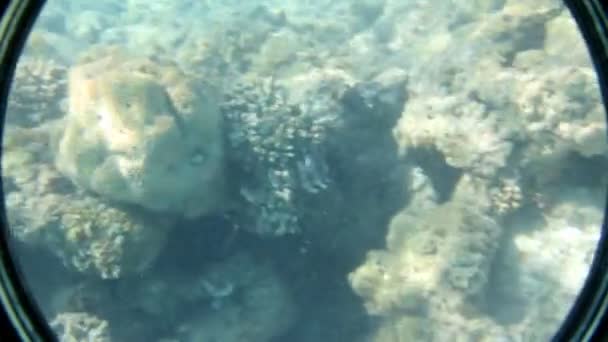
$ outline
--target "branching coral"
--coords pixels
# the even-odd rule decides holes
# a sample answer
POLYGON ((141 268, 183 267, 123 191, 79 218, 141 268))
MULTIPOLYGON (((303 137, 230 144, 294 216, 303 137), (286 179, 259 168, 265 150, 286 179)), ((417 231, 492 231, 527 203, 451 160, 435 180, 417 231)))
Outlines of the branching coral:
POLYGON ((243 174, 239 195, 255 225, 247 228, 258 233, 281 235, 299 231, 297 208, 297 197, 303 193, 316 193, 327 188, 329 179, 323 148, 327 133, 336 119, 326 112, 326 105, 321 97, 317 103, 312 102, 297 106, 289 103, 284 89, 270 80, 263 83, 253 84, 239 83, 229 94, 223 106, 228 126, 228 143, 231 149, 231 160, 243 174))
POLYGON ((57 194, 44 194, 33 197, 24 197, 22 192, 12 192, 6 206, 13 235, 27 243, 39 244, 47 246, 62 259, 66 266, 79 272, 91 273, 105 279, 122 277, 126 274, 141 272, 146 269, 156 257, 162 246, 169 227, 169 221, 144 219, 135 212, 129 212, 110 207, 92 198, 57 194))
POLYGON ((523 199, 522 191, 518 184, 514 180, 511 179, 507 180, 503 180, 501 185, 498 187, 493 189, 492 196, 492 206, 494 211, 500 215, 508 214, 516 210, 521 207, 523 199))
POLYGON ((149 267, 151 263, 157 256, 164 244, 165 237, 170 227, 171 220, 155 218, 135 211, 127 211, 105 205, 90 198, 84 198, 63 209, 60 220, 60 229, 65 238, 60 254, 64 254, 65 260, 80 272, 91 272, 97 274, 102 278, 118 278, 130 273, 140 273, 149 267))

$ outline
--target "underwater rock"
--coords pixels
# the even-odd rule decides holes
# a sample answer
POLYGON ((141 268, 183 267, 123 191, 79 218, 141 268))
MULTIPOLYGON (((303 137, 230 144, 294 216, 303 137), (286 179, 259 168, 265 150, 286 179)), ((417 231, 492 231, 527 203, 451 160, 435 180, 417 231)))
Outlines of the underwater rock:
POLYGON ((513 145, 509 139, 513 133, 512 128, 508 126, 501 126, 500 118, 493 115, 488 115, 488 108, 483 104, 461 95, 437 96, 429 96, 412 98, 408 103, 400 120, 394 130, 394 134, 402 154, 407 155, 410 149, 425 148, 437 150, 443 155, 447 164, 474 174, 490 178, 494 176, 498 170, 506 166, 507 158, 511 153, 513 145))
POLYGON ((189 217, 201 216, 217 209, 222 203, 224 187, 223 171, 224 163, 222 120, 213 88, 184 74, 175 66, 146 59, 138 59, 114 54, 71 68, 69 84, 69 107, 64 130, 58 145, 55 164, 62 173, 80 187, 94 192, 109 200, 121 203, 134 204, 153 211, 179 214, 189 217))
POLYGON ((467 317, 475 307, 483 307, 490 269, 503 231, 491 218, 455 201, 424 210, 415 207, 411 210, 405 209, 394 217, 389 227, 386 250, 374 250, 369 253, 365 262, 349 275, 349 281, 355 292, 363 298, 365 306, 370 314, 383 316, 408 315, 427 317, 433 322, 448 322, 459 317, 467 317))

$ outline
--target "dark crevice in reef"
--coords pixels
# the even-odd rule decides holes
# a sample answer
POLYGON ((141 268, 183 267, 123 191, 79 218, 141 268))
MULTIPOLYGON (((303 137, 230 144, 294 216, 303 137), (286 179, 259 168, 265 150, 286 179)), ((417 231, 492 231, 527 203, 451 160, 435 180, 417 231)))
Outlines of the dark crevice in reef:
POLYGON ((500 246, 489 270, 491 270, 486 288, 485 301, 483 311, 498 323, 503 325, 518 324, 525 317, 525 313, 528 309, 526 303, 527 300, 525 296, 520 290, 522 281, 520 268, 518 263, 513 263, 512 260, 518 258, 518 252, 513 240, 514 231, 507 231, 505 235, 501 238, 500 246))
POLYGON ((171 269, 180 264, 179 274, 189 273, 198 274, 205 264, 226 258, 237 251, 247 251, 258 261, 271 263, 289 289, 298 310, 297 323, 289 331, 273 340, 274 342, 285 341, 304 342, 314 340, 338 341, 344 339, 354 341, 370 328, 369 319, 358 297, 352 292, 346 276, 352 270, 351 263, 337 256, 335 251, 328 251, 324 245, 305 233, 278 237, 266 237, 240 230, 233 236, 231 224, 222 217, 210 217, 202 219, 183 222, 177 229, 183 229, 202 234, 173 234, 169 240, 162 259, 153 266, 159 271, 171 269))
POLYGON ((362 262, 368 250, 383 247, 389 221, 406 200, 404 165, 398 156, 396 144, 392 136, 391 131, 402 111, 406 99, 403 81, 386 87, 371 81, 356 85, 345 92, 341 100, 344 109, 342 125, 333 133, 329 145, 327 157, 333 183, 331 190, 303 200, 302 213, 303 235, 284 238, 282 243, 271 239, 267 248, 257 243, 251 249, 272 251, 270 257, 288 282, 298 306, 302 309, 297 325, 276 341, 352 340, 365 335, 372 323, 359 298, 352 291, 346 275, 362 262))
POLYGON ((453 167, 447 164, 441 153, 434 149, 423 148, 419 148, 411 151, 408 156, 414 165, 418 165, 423 169, 425 174, 428 176, 438 196, 438 202, 443 203, 449 201, 456 185, 462 174, 462 170, 453 167))
POLYGON ((340 259, 350 271, 361 262, 369 249, 383 247, 385 232, 391 217, 403 204, 406 196, 404 182, 404 166, 398 155, 396 142, 392 136, 392 130, 402 111, 407 97, 405 91, 405 80, 388 85, 382 85, 376 82, 366 82, 360 83, 346 90, 340 99, 343 110, 341 124, 331 135, 328 145, 327 159, 333 182, 333 189, 308 202, 305 212, 305 220, 312 235, 311 240, 319 241, 328 252, 333 254, 335 259, 340 259))
POLYGON ((236 234, 232 225, 226 218, 220 215, 213 215, 193 220, 183 220, 176 225, 172 234, 169 234, 168 240, 162 253, 162 258, 158 258, 154 267, 160 269, 172 269, 178 264, 182 273, 192 272, 196 273, 200 272, 202 266, 206 263, 221 261, 225 259, 233 253, 239 246, 243 238, 243 234, 236 234))
POLYGON ((275 338, 272 342, 287 341, 301 342, 314 341, 335 341, 346 340, 353 341, 369 328, 369 319, 358 297, 353 293, 347 280, 346 274, 351 271, 346 263, 340 263, 332 253, 325 250, 323 246, 308 239, 304 236, 293 235, 279 238, 267 238, 253 237, 247 240, 244 247, 252 253, 256 259, 269 261, 278 272, 289 289, 298 310, 298 316, 294 325, 284 334, 275 338))
POLYGON ((558 16, 562 10, 561 8, 555 8, 542 13, 533 14, 523 18, 515 18, 507 15, 503 16, 503 22, 508 29, 500 33, 495 39, 495 43, 499 46, 503 46, 504 66, 512 66, 517 53, 526 50, 531 50, 542 49, 544 45, 546 32, 545 31, 545 26, 548 21, 558 16))
POLYGON ((608 159, 604 156, 598 156, 586 157, 578 153, 571 152, 563 163, 564 167, 560 173, 560 181, 576 187, 595 188, 600 180, 601 184, 605 186, 606 184, 606 171, 608 168, 608 159))

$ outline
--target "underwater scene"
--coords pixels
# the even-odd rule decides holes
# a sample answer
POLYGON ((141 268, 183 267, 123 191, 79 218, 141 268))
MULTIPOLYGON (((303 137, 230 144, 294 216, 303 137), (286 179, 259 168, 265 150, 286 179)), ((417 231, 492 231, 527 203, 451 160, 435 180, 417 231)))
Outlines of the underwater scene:
POLYGON ((61 342, 256 342, 549 341, 565 318, 587 276, 601 231, 608 169, 605 115, 595 72, 583 40, 566 6, 558 0, 258 0, 246 1, 224 0, 49 0, 35 24, 16 69, 8 103, 1 162, 10 245, 29 291, 61 342))

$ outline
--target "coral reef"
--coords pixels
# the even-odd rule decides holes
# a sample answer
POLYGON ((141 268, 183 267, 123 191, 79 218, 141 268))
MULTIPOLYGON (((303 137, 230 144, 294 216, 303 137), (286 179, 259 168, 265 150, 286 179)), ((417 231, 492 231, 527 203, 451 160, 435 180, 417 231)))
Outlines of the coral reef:
POLYGON ((396 312, 424 315, 428 310, 433 312, 428 314, 434 317, 449 313, 460 312, 468 305, 483 300, 483 292, 486 286, 491 262, 496 251, 501 234, 501 229, 494 221, 481 214, 456 202, 421 211, 410 212, 406 209, 393 218, 387 237, 387 251, 374 251, 369 254, 366 262, 348 277, 355 291, 365 299, 366 307, 371 314, 386 315, 396 312))
POLYGON ((525 340, 549 340, 564 318, 582 286, 591 263, 598 239, 598 222, 601 222, 603 211, 598 205, 603 199, 603 192, 578 188, 562 188, 553 193, 552 197, 556 204, 543 210, 543 216, 535 219, 523 215, 515 216, 504 228, 511 232, 509 242, 502 246, 495 264, 491 282, 493 287, 488 296, 494 299, 495 307, 490 310, 492 315, 497 321, 508 322, 508 328, 513 335, 525 340))
POLYGON ((282 235, 301 231, 300 217, 313 215, 314 210, 305 206, 310 197, 324 204, 323 195, 328 192, 338 193, 344 189, 333 187, 332 168, 358 168, 354 172, 360 180, 365 170, 379 170, 380 165, 394 163, 393 147, 381 132, 388 132, 396 120, 406 99, 403 93, 405 85, 404 75, 395 72, 393 76, 384 75, 373 82, 363 82, 350 86, 342 78, 310 79, 309 89, 291 94, 284 85, 275 83, 273 78, 251 83, 243 81, 233 85, 221 107, 226 119, 226 127, 231 171, 239 181, 237 199, 238 217, 233 217, 244 229, 262 234, 282 235))
POLYGON ((596 76, 590 67, 565 67, 554 70, 548 70, 540 74, 521 75, 520 82, 515 82, 515 89, 516 103, 518 111, 527 124, 526 129, 528 146, 524 153, 522 166, 534 171, 541 167, 556 167, 571 153, 577 153, 585 157, 600 156, 606 156, 605 115, 602 108, 596 76))
POLYGON ((455 200, 438 206, 422 210, 417 207, 405 209, 394 217, 390 225, 387 237, 387 250, 372 250, 367 256, 366 261, 349 275, 349 280, 355 292, 363 298, 366 309, 370 314, 385 317, 373 340, 390 342, 392 333, 399 341, 418 336, 423 340, 436 341, 444 340, 445 336, 470 336, 481 329, 485 335, 493 330, 502 331, 497 325, 486 318, 483 312, 488 301, 487 294, 492 265, 502 236, 502 228, 491 218, 455 200), (406 329, 412 325, 419 325, 415 330, 406 329), (408 334, 403 334, 404 329, 409 330, 408 334))
POLYGON ((66 312, 56 316, 54 320, 50 323, 52 328, 56 331, 60 342, 74 342, 78 341, 101 342, 109 342, 111 341, 108 329, 108 322, 86 313, 76 312, 66 312))
POLYGON ((395 129, 395 135, 402 153, 407 154, 409 149, 435 149, 443 155, 447 164, 479 176, 490 178, 494 177, 498 171, 506 166, 508 157, 513 149, 513 144, 509 141, 513 133, 511 128, 503 125, 499 118, 490 114, 485 105, 462 95, 442 96, 438 95, 411 99, 395 129))
POLYGON ((328 131, 336 124, 338 112, 326 111, 328 106, 338 107, 329 99, 317 97, 312 101, 299 105, 289 103, 285 88, 278 85, 270 79, 265 82, 249 84, 241 83, 236 85, 221 106, 226 117, 230 157, 236 169, 241 170, 239 189, 239 196, 245 212, 243 228, 262 234, 282 235, 299 231, 297 197, 304 193, 315 194, 326 189, 330 182, 323 144, 327 139, 328 131))
POLYGON ((18 125, 26 127, 31 127, 40 124, 44 121, 58 118, 65 113, 61 107, 62 100, 66 94, 66 78, 67 68, 61 64, 52 60, 39 58, 23 58, 19 62, 16 68, 12 86, 10 91, 6 117, 7 123, 18 125))
POLYGON ((61 121, 53 125, 40 126, 35 128, 15 128, 7 130, 4 141, 2 169, 8 220, 12 237, 29 244, 45 246, 63 261, 65 265, 74 270, 93 274, 102 278, 115 278, 144 270, 157 255, 164 243, 164 237, 171 225, 172 220, 143 214, 135 210, 113 207, 75 189, 69 180, 65 178, 54 168, 51 153, 49 149, 52 131, 61 129, 61 121))
POLYGON ((170 221, 165 222, 161 219, 112 208, 88 198, 67 208, 60 215, 59 224, 65 236, 65 243, 57 248, 60 254, 64 254, 63 259, 70 260, 72 266, 78 271, 82 272, 92 270, 103 278, 117 278, 129 273, 140 273, 147 269, 160 251, 168 231, 170 221))
POLYGON ((583 39, 581 39, 581 34, 572 17, 567 12, 563 12, 545 24, 545 32, 544 51, 549 59, 550 58, 556 63, 567 65, 580 66, 585 66, 589 67, 591 62, 589 57, 587 48, 583 39))
POLYGON ((97 61, 74 67, 70 72, 68 113, 65 119, 65 129, 58 145, 56 167, 79 186, 99 194, 107 199, 123 203, 138 205, 150 210, 180 214, 189 217, 199 216, 217 209, 222 204, 224 154, 222 140, 222 122, 213 88, 191 79, 174 66, 159 64, 147 59, 139 60, 117 55, 101 56, 97 61))
MULTIPOLYGON (((573 299, 589 266, 590 254, 597 239, 600 217, 586 212, 579 196, 576 201, 584 222, 556 222, 551 210, 564 210, 559 188, 589 186, 579 178, 591 164, 603 165, 606 155, 605 120, 596 78, 587 56, 578 55, 572 60, 564 60, 565 47, 556 41, 560 30, 568 30, 567 40, 582 44, 573 22, 560 5, 549 1, 529 7, 511 2, 469 23, 466 32, 454 31, 465 38, 457 44, 447 37, 438 48, 451 53, 452 58, 411 71, 406 108, 393 132, 403 157, 419 162, 422 151, 435 151, 424 155, 438 156, 446 164, 460 172, 444 204, 438 204, 436 182, 445 174, 426 168, 410 168, 410 200, 403 212, 395 217, 387 235, 387 249, 371 251, 365 262, 350 274, 351 286, 363 299, 368 313, 383 316, 374 340, 400 340, 400 321, 422 320, 436 329, 422 339, 435 341, 484 335, 486 339, 549 340, 573 299), (451 244, 440 234, 432 234, 434 226, 449 227, 460 221, 443 212, 424 217, 424 212, 440 211, 447 205, 474 209, 483 217, 497 222, 497 232, 470 236, 475 253, 451 254, 451 244), (559 275, 551 275, 545 263, 567 255, 573 259, 567 270, 551 266, 559 275), (553 244, 548 258, 538 251, 541 241, 528 235, 542 236, 553 244), (578 253, 556 240, 565 238, 585 246, 578 253), (400 232, 416 243, 394 245, 395 232, 400 232), (424 254, 441 256, 446 264, 428 264, 430 257, 417 257, 424 254), (425 291, 430 285, 433 298, 426 301, 425 291), (577 280, 569 285, 559 283, 567 277, 577 280), (535 215, 543 216, 544 222, 533 224, 535 215), (408 288, 418 275, 421 285, 408 288), (437 225, 442 215, 450 224, 437 225), (404 228, 396 231, 394 222, 401 222, 404 228), (395 274, 404 276, 395 280, 395 274)), ((444 233, 449 241, 467 240, 467 233, 444 233)), ((594 207, 604 199, 593 195, 594 207)))
POLYGON ((511 179, 503 180, 501 186, 493 189, 492 196, 492 206, 494 211, 499 215, 503 215, 510 212, 516 210, 521 207, 522 203, 522 193, 520 188, 516 182, 511 179))
MULTIPOLYGON (((484 155, 487 150, 496 149, 492 154, 497 161, 485 160, 481 163, 489 168, 495 164, 497 168, 504 167, 504 161, 508 158, 515 143, 526 143, 526 156, 519 156, 523 167, 528 167, 527 163, 548 161, 553 164, 561 163, 563 155, 574 152, 587 156, 605 154, 604 120, 595 73, 589 65, 569 65, 556 68, 558 64, 550 56, 556 53, 550 44, 552 37, 540 41, 538 47, 525 47, 517 46, 513 48, 514 68, 503 67, 501 58, 489 53, 482 53, 477 62, 467 67, 467 71, 457 72, 449 83, 463 90, 451 89, 452 95, 432 98, 425 94, 420 105, 416 105, 418 99, 412 99, 396 132, 402 147, 422 145, 425 141, 444 153, 447 162, 456 167, 468 169, 471 163, 457 158, 457 150, 472 159, 484 155), (460 133, 467 129, 477 134, 468 136, 477 140, 469 141, 460 133), (449 147, 454 135, 463 137, 449 147), (488 72, 497 76, 493 79, 487 79, 488 72), (445 128, 447 121, 456 128, 445 128), (460 119, 448 119, 451 114, 460 119), (540 66, 533 61, 544 61, 540 66), (426 119, 419 112, 429 115, 426 119), (532 61, 533 52, 537 55, 532 61), (458 129, 461 125, 468 128, 458 129), (417 124, 410 124, 415 119, 417 124)), ((509 31, 544 32, 544 26, 533 28, 510 29, 509 31)), ((542 24, 556 16, 552 14, 539 19, 542 24)), ((572 19, 564 19, 562 14, 560 21, 571 26, 572 19)), ((505 11, 502 15, 512 15, 505 11)))
POLYGON ((309 341, 313 340, 418 341, 542 341, 550 339, 573 301, 588 270, 598 237, 606 178, 601 171, 608 167, 604 115, 596 77, 577 28, 564 4, 554 0, 352 1, 157 1, 128 0, 105 3, 57 1, 48 6, 28 42, 14 84, 3 145, 2 168, 11 238, 37 256, 41 249, 59 258, 47 260, 62 270, 64 289, 43 291, 54 330, 66 340, 91 339, 125 341, 309 341))

